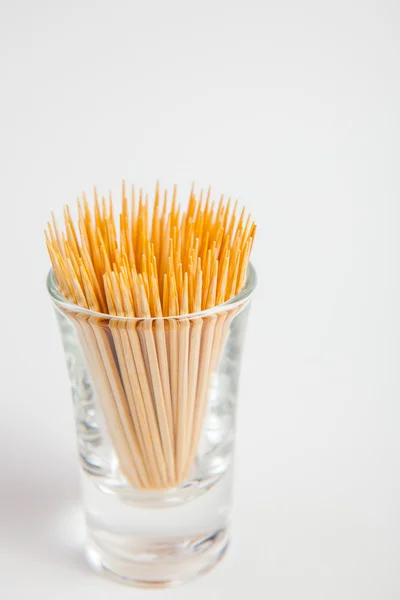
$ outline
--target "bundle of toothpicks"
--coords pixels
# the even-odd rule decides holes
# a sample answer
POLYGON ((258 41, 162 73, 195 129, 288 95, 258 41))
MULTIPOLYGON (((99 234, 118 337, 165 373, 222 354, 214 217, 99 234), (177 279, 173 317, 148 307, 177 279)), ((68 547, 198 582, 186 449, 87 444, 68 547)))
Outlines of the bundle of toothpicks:
POLYGON ((196 194, 192 187, 185 212, 178 206, 176 186, 170 196, 157 185, 152 203, 141 190, 136 194, 133 186, 128 192, 123 182, 120 214, 115 218, 112 197, 99 199, 95 189, 92 210, 84 194, 78 201, 78 216, 76 226, 67 205, 64 210, 64 227, 61 232, 53 215, 45 233, 47 246, 57 284, 67 300, 84 310, 74 310, 73 306, 63 313, 73 321, 93 383, 99 397, 107 426, 123 475, 136 489, 153 490, 174 488, 187 478, 195 461, 205 415, 212 373, 217 367, 232 320, 239 309, 226 306, 226 310, 216 311, 209 310, 228 301, 242 289, 257 227, 244 209, 238 215, 237 206, 221 197, 217 204, 211 201, 210 192, 196 194))

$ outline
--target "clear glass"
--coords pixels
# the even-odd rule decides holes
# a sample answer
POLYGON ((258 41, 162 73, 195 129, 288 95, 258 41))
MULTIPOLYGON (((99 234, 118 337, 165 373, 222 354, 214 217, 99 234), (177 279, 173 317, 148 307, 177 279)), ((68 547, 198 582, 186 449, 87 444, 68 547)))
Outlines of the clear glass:
POLYGON ((126 583, 147 586, 166 586, 192 579, 213 567, 224 554, 228 544, 232 497, 232 476, 236 410, 241 357, 250 299, 256 284, 255 272, 250 264, 245 286, 237 296, 216 308, 195 314, 158 319, 115 318, 80 308, 62 297, 51 271, 48 277, 48 289, 55 306, 65 352, 74 405, 77 440, 82 469, 82 483, 87 536, 87 558, 95 569, 126 583))

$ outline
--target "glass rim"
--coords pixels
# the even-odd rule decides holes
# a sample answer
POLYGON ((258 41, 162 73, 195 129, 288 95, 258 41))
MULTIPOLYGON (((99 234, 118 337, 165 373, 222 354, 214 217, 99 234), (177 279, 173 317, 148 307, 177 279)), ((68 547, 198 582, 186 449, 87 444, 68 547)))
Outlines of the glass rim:
POLYGON ((228 309, 232 309, 242 304, 252 296, 257 284, 257 278, 255 269, 251 262, 248 265, 245 284, 237 294, 225 302, 209 309, 205 309, 201 311, 190 313, 171 316, 153 317, 136 317, 112 315, 91 310, 80 306, 69 300, 63 295, 58 286, 55 278, 53 269, 50 269, 46 279, 47 290, 54 304, 65 310, 79 313, 104 320, 116 320, 130 322, 162 320, 179 320, 187 318, 198 318, 220 313, 228 309))

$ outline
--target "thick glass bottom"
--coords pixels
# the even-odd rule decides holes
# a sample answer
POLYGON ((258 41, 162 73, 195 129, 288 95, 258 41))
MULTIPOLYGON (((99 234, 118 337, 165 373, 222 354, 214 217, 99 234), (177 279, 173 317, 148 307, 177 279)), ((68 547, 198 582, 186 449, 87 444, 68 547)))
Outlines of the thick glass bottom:
POLYGON ((171 587, 187 582, 210 571, 219 561, 223 557, 228 545, 228 528, 224 528, 208 535, 194 538, 184 537, 180 539, 174 538, 133 538, 126 536, 99 535, 90 531, 86 553, 89 563, 94 570, 122 583, 129 585, 143 587, 171 587))
POLYGON ((158 587, 175 585, 192 579, 210 570, 222 557, 227 547, 232 497, 232 469, 229 470, 210 487, 189 486, 190 495, 188 500, 185 487, 163 493, 127 494, 120 494, 98 485, 92 476, 83 475, 83 491, 88 541, 87 554, 90 564, 95 570, 121 582, 133 585, 158 587), (197 496, 193 497, 196 489, 197 496))

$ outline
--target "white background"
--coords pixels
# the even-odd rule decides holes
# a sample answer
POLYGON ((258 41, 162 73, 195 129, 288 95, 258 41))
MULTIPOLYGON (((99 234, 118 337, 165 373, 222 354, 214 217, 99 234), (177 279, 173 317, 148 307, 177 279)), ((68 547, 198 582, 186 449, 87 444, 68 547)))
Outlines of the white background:
POLYGON ((250 208, 260 227, 253 257, 260 279, 250 321, 243 367, 237 453, 235 517, 232 546, 225 560, 212 574, 182 589, 157 593, 157 598, 270 598, 274 600, 390 600, 400 597, 400 474, 398 226, 399 201, 400 5, 396 0, 280 1, 222 1, 30 2, 3 0, 0 4, 0 228, 1 264, 0 581, 1 598, 70 599, 149 598, 150 594, 116 585, 90 573, 73 539, 71 517, 79 494, 72 410, 60 340, 44 281, 49 266, 42 233, 49 214, 96 184, 102 192, 119 187, 122 176, 152 191, 157 177, 165 186, 177 182, 184 191, 192 181, 238 198, 250 208))

